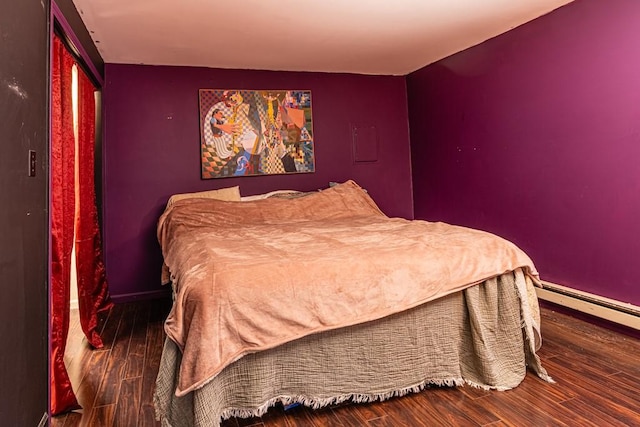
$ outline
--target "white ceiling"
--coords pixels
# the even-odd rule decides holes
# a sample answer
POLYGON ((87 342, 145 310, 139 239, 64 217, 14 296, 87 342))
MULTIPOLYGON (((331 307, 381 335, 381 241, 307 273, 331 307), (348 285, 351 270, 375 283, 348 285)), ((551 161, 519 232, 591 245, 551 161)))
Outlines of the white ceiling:
POLYGON ((484 41, 549 12, 573 0, 73 0, 106 63, 197 66, 217 68, 337 72, 390 75, 404 75, 431 63, 484 41))

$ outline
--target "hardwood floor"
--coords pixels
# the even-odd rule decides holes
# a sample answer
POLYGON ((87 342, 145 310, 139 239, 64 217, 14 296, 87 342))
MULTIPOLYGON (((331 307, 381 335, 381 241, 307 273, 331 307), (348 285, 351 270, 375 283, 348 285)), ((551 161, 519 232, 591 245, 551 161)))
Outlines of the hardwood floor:
MULTIPOLYGON (((506 392, 486 391, 466 386, 458 388, 433 388, 423 392, 372 404, 344 404, 314 411, 300 406, 285 412, 281 407, 274 408, 261 418, 225 420, 223 427, 321 426, 564 426, 640 426, 640 340, 629 335, 595 325, 543 306, 542 316, 543 347, 539 352, 543 364, 557 383, 550 385, 529 372, 520 386, 506 392)), ((169 310, 169 302, 155 300, 116 305, 102 321, 104 349, 90 350, 81 335, 77 317, 73 315, 67 351, 68 370, 82 410, 53 418, 50 425, 56 427, 89 426, 160 426, 154 415, 152 394, 163 342, 162 322, 169 310)))

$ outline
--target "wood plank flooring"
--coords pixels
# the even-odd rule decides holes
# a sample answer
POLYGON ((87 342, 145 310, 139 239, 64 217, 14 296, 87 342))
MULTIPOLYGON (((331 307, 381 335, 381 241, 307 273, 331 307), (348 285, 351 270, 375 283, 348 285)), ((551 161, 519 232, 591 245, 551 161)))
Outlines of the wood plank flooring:
MULTIPOLYGON (((223 427, 369 426, 640 426, 640 340, 636 337, 589 323, 548 307, 542 307, 543 346, 539 353, 544 365, 557 384, 548 384, 529 372, 520 387, 505 392, 485 391, 470 387, 429 389, 423 392, 372 404, 343 404, 315 411, 300 406, 285 412, 282 407, 273 408, 262 418, 225 420, 223 427)), ((83 410, 55 417, 50 421, 53 427, 91 426, 160 426, 155 419, 152 394, 164 338, 162 324, 169 309, 170 301, 154 300, 116 305, 101 321, 105 345, 103 349, 91 350, 81 335, 77 315, 73 313, 66 356, 70 377, 83 410)))

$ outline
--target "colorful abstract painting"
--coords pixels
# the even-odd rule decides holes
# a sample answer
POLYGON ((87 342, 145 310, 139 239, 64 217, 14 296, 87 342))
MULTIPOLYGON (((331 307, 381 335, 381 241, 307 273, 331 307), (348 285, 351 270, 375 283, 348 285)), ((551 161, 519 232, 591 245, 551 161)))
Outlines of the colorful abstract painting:
POLYGON ((253 90, 199 89, 201 149, 201 175, 203 179, 245 176, 315 172, 312 122, 311 92, 302 90, 253 90))

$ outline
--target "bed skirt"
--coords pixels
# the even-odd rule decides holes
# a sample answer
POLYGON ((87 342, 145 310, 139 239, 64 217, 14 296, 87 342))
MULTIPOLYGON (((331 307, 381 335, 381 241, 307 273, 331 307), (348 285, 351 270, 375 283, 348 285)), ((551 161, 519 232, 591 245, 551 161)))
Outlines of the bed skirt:
POLYGON ((518 270, 403 312, 367 323, 311 335, 269 350, 244 356, 230 365, 203 387, 183 397, 175 396, 181 353, 171 340, 166 338, 154 395, 156 413, 163 426, 213 426, 227 418, 260 416, 279 402, 284 404, 299 403, 316 408, 347 401, 368 402, 419 391, 430 386, 460 386, 465 384, 487 389, 506 390, 516 386, 525 378, 527 366, 543 378, 550 381, 535 352, 540 347, 538 306, 532 283, 518 270))

